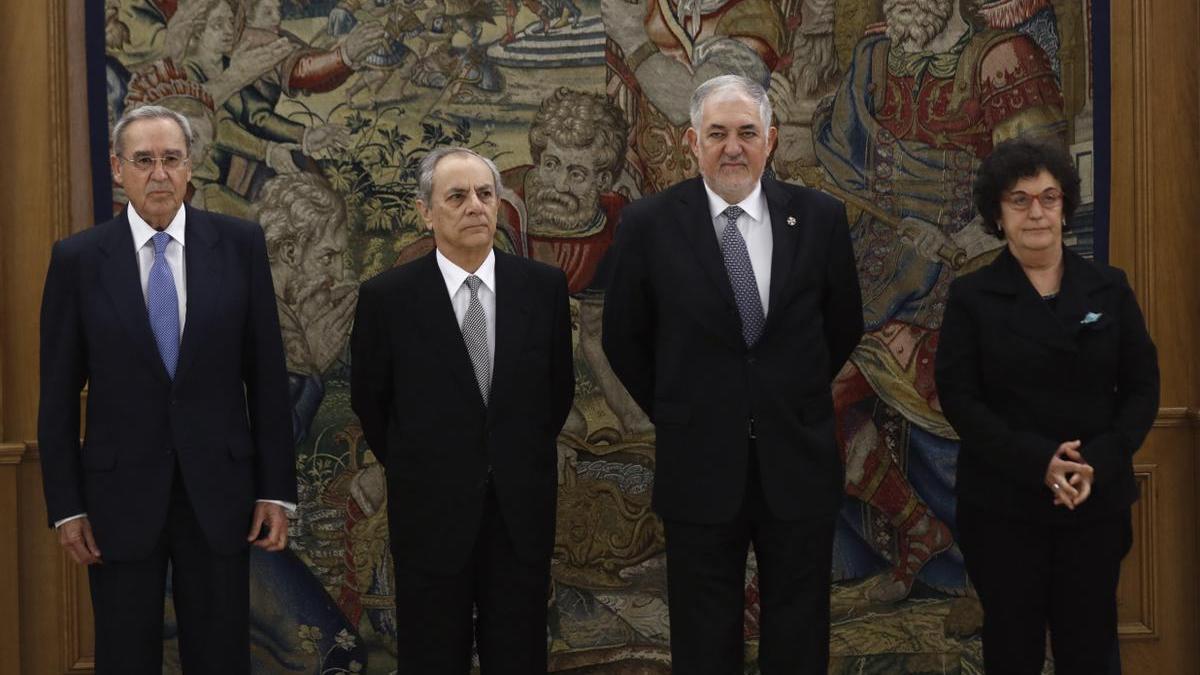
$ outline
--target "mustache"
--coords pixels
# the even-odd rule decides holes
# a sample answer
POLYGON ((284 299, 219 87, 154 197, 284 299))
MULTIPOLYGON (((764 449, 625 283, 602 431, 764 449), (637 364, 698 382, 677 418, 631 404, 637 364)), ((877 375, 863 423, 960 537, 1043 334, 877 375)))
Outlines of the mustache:
POLYGON ((543 187, 536 190, 534 194, 534 200, 540 207, 559 207, 563 210, 571 211, 575 211, 579 210, 580 202, 575 196, 568 193, 562 193, 551 187, 543 187))

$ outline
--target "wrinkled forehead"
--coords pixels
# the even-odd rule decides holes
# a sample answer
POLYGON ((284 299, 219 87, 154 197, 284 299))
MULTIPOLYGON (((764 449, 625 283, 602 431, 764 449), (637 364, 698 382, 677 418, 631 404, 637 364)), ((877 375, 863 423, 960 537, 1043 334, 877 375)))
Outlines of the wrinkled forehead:
POLYGON ((752 126, 761 131, 765 129, 766 125, 762 119, 759 105, 744 93, 739 90, 733 88, 715 92, 706 99, 701 108, 701 124, 704 129, 711 126, 736 127, 752 126))
POLYGON ((161 152, 175 152, 186 155, 187 145, 183 131, 175 121, 165 118, 153 118, 132 121, 122 131, 123 148, 128 155, 163 153, 161 152))
POLYGON ((465 154, 454 154, 442 158, 435 167, 432 184, 434 194, 446 195, 458 192, 478 191, 484 189, 495 191, 494 177, 488 166, 479 158, 465 154))

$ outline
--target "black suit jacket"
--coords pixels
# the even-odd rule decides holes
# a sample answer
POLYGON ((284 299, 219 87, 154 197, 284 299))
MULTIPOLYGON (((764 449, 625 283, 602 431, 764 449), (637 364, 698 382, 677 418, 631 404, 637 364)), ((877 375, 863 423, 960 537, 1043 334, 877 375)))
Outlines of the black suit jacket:
POLYGON ((1158 409, 1159 381, 1156 350, 1123 271, 1086 260, 1064 249, 1064 275, 1054 310, 1041 298, 1007 248, 990 265, 956 280, 951 286, 936 358, 936 380, 942 409, 962 439, 957 471, 958 498, 994 513, 1061 522, 1108 514, 1130 505, 1138 497, 1131 462, 1152 424, 1158 409), (1091 498, 1074 511, 1052 505, 1053 495, 1044 484, 1044 473, 1059 444, 1073 440, 1082 440, 1081 454, 1096 470, 1091 498))
POLYGON ((175 380, 168 378, 150 328, 129 222, 125 214, 55 244, 46 281, 41 314, 41 391, 38 433, 49 522, 86 511, 105 560, 137 559, 149 554, 165 522, 173 475, 178 462, 196 516, 212 548, 226 554, 245 548, 255 499, 297 501, 285 367, 274 294, 262 230, 253 223, 186 207, 185 268, 188 304, 175 380), (86 435, 80 447, 80 390, 88 384, 86 435))
POLYGON ((556 439, 573 401, 574 383, 567 285, 562 270, 497 251, 495 265, 496 300, 495 353, 490 401, 485 406, 434 252, 373 278, 361 286, 352 338, 352 404, 371 449, 387 471, 390 540, 395 554, 407 565, 432 572, 451 573, 467 563, 478 531, 487 484, 491 480, 517 554, 531 560, 548 560, 553 550, 557 487, 556 439))
POLYGON ((831 515, 841 502, 843 470, 835 443, 830 383, 861 337, 863 326, 860 292, 844 209, 840 203, 818 192, 764 178, 762 182, 770 213, 773 242, 769 302, 764 332, 755 346, 748 349, 742 338, 740 318, 718 244, 702 180, 697 177, 629 205, 623 212, 604 314, 603 345, 611 365, 634 398, 657 426, 657 447, 654 507, 663 518, 702 523, 729 522, 741 506, 747 468, 749 420, 753 417, 765 499, 775 516, 787 520, 831 515))

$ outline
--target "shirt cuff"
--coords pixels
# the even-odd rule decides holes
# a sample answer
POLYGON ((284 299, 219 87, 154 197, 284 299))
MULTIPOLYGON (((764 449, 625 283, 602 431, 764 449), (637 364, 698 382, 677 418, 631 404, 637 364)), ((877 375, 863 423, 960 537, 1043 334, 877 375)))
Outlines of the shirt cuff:
POLYGON ((257 502, 275 504, 281 506, 287 510, 289 514, 294 514, 296 510, 296 504, 289 502, 279 500, 263 499, 258 499, 257 502))
POLYGON ((87 516, 87 513, 82 513, 66 518, 59 520, 54 523, 54 527, 57 528, 70 521, 88 517, 87 516))

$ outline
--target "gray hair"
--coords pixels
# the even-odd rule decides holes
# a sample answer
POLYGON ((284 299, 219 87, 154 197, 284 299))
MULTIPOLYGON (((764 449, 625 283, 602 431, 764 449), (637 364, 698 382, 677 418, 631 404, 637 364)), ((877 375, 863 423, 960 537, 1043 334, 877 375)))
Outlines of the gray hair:
POLYGON ((466 147, 454 146, 443 146, 430 151, 422 160, 419 166, 418 179, 418 198, 427 205, 431 204, 434 172, 439 162, 446 157, 457 154, 468 155, 482 160, 489 169, 492 175, 495 189, 498 194, 501 182, 500 173, 493 161, 466 147))
POLYGON ((254 208, 254 215, 263 229, 269 260, 273 261, 277 259, 280 246, 289 242, 303 244, 325 231, 340 229, 346 227, 347 216, 345 203, 341 196, 332 189, 324 179, 311 173, 301 172, 292 174, 281 174, 266 181, 254 208))
POLYGON ((186 151, 190 157, 193 140, 193 132, 189 121, 185 116, 164 106, 154 105, 143 105, 124 112, 113 127, 112 133, 113 153, 120 156, 123 150, 123 135, 127 126, 136 121, 155 119, 168 119, 175 122, 180 128, 185 139, 186 151))
POLYGON ((747 97, 758 107, 764 131, 772 125, 772 107, 765 88, 757 82, 744 76, 729 74, 714 77, 699 85, 691 96, 689 109, 691 126, 698 134, 701 130, 703 106, 708 99, 715 95, 731 91, 739 93, 747 97))

